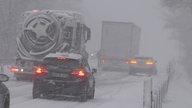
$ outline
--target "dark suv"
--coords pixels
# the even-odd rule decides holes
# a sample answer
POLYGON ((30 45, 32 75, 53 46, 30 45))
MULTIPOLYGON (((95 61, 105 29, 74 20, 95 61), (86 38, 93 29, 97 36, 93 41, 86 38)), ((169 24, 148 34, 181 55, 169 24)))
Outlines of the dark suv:
POLYGON ((72 53, 63 53, 59 54, 55 53, 57 54, 51 54, 47 56, 43 59, 42 65, 38 67, 36 67, 35 71, 35 75, 33 83, 33 98, 37 98, 51 96, 73 97, 79 99, 79 101, 87 101, 87 99, 92 99, 94 98, 95 88, 95 79, 93 74, 97 71, 96 70, 92 71, 91 70, 87 61, 83 59, 81 55, 72 53))
POLYGON ((10 94, 8 89, 5 84, 1 83, 4 82, 5 82, 9 80, 9 77, 8 76, 4 74, 0 74, 0 108, 9 108, 10 102, 10 94))

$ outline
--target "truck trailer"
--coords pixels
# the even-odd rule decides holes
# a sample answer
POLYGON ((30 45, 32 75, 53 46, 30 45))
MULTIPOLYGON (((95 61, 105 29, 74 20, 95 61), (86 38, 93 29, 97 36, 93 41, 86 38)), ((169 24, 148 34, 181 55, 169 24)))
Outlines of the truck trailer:
POLYGON ((131 22, 121 22, 107 21, 103 21, 102 24, 102 30, 101 45, 100 50, 98 55, 99 55, 98 65, 99 69, 105 70, 108 69, 113 70, 128 71, 129 67, 129 59, 139 54, 140 41, 141 29, 141 28, 131 22))
POLYGON ((91 32, 89 27, 87 27, 84 21, 81 13, 73 11, 57 10, 34 10, 30 11, 26 11, 24 14, 25 19, 22 24, 22 26, 21 35, 17 37, 16 41, 17 43, 16 61, 14 66, 11 69, 12 72, 14 72, 14 76, 19 80, 25 78, 33 78, 34 72, 34 67, 39 65, 42 61, 43 58, 47 55, 51 53, 64 52, 81 54, 87 61, 88 57, 88 53, 85 49, 85 45, 87 41, 91 38, 90 34, 91 32))

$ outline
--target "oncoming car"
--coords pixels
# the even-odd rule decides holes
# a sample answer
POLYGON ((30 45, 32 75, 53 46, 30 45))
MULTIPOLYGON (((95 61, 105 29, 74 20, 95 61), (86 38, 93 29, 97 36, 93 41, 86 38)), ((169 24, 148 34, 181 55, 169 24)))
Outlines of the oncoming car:
POLYGON ((151 57, 148 57, 139 56, 135 57, 129 61, 129 71, 131 75, 143 74, 148 75, 156 75, 157 73, 156 61, 151 57))
POLYGON ((46 56, 43 60, 42 65, 38 67, 36 67, 35 71, 35 75, 33 83, 33 98, 47 97, 51 96, 68 97, 77 99, 83 102, 88 100, 86 99, 92 99, 94 98, 95 88, 95 81, 94 74, 96 71, 94 68, 92 72, 87 61, 83 59, 81 55, 72 53, 58 53, 54 54, 50 54, 46 56))
POLYGON ((8 89, 5 84, 1 83, 4 82, 5 82, 9 80, 9 77, 8 76, 4 74, 0 74, 0 108, 9 108, 10 102, 10 94, 8 89))

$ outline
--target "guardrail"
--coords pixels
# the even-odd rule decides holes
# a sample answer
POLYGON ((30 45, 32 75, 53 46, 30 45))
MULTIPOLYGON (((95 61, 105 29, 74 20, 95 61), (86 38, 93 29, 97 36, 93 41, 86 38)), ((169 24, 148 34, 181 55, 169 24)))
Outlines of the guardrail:
POLYGON ((143 104, 143 108, 162 108, 162 104, 163 100, 165 97, 167 93, 170 80, 172 77, 175 71, 175 62, 173 61, 171 61, 167 67, 167 71, 166 74, 161 76, 150 78, 144 81, 144 87, 143 104))

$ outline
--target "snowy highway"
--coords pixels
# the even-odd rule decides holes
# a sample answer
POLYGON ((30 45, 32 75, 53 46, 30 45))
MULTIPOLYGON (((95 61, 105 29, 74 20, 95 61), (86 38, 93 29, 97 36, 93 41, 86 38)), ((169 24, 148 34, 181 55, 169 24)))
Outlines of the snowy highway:
POLYGON ((143 81, 146 77, 137 77, 129 76, 128 73, 124 72, 98 72, 96 75, 96 88, 95 99, 91 100, 86 101, 88 102, 83 103, 76 101, 72 100, 52 99, 32 99, 32 82, 28 81, 16 81, 14 77, 10 74, 9 73, 10 79, 9 81, 5 83, 8 87, 10 91, 11 97, 11 103, 10 107, 13 108, 43 108, 41 107, 51 108, 55 107, 56 108, 113 108, 122 107, 142 108, 143 102, 143 81))

